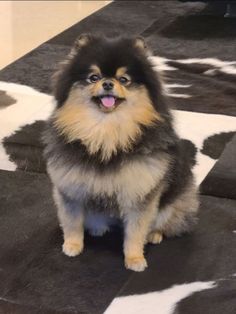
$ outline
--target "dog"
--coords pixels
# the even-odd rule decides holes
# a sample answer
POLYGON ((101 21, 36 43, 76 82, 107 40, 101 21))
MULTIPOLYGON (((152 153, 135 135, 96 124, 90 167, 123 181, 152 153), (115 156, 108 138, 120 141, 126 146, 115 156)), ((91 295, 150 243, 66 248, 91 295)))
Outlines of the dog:
POLYGON ((196 222, 199 203, 197 189, 192 172, 193 161, 188 158, 174 129, 172 118, 162 87, 162 81, 150 62, 150 51, 142 37, 128 38, 109 38, 83 33, 75 42, 68 56, 54 76, 54 92, 56 107, 48 122, 43 138, 45 146, 44 153, 47 165, 47 169, 53 185, 53 194, 64 236, 63 252, 69 256, 76 256, 82 252, 84 244, 84 229, 88 230, 92 235, 101 236, 114 224, 121 222, 124 230, 124 260, 126 268, 135 271, 143 271, 147 266, 144 249, 146 243, 160 243, 163 237, 177 236, 189 231, 196 222))

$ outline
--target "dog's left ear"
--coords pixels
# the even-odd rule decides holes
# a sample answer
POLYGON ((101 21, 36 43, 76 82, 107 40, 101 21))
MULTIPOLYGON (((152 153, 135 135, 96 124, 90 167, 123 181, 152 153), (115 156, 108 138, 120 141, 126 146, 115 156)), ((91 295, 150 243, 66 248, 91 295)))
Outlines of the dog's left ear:
POLYGON ((151 51, 147 45, 143 37, 139 36, 134 39, 134 47, 138 49, 144 53, 144 54, 148 56, 152 55, 151 51))
POLYGON ((143 37, 139 36, 135 38, 134 41, 134 46, 137 48, 141 49, 145 51, 147 48, 147 46, 143 37))

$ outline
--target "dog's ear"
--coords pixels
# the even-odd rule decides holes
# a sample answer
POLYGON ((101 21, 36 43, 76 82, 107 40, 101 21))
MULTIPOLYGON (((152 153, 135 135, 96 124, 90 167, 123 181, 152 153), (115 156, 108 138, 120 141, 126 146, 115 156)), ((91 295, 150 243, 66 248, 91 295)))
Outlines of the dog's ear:
POLYGON ((81 34, 75 41, 68 56, 68 59, 72 59, 79 51, 82 47, 84 47, 92 40, 93 36, 91 34, 83 33, 85 34, 81 34))
POLYGON ((82 34, 76 39, 74 44, 74 48, 78 50, 79 49, 82 47, 86 46, 92 39, 92 35, 88 33, 84 33, 82 34))
POLYGON ((148 56, 152 55, 151 51, 147 45, 143 37, 139 36, 134 39, 134 47, 138 49, 144 53, 144 54, 148 56))
POLYGON ((148 50, 147 49, 147 46, 145 41, 143 37, 139 36, 135 38, 134 41, 134 45, 135 47, 144 51, 148 50))

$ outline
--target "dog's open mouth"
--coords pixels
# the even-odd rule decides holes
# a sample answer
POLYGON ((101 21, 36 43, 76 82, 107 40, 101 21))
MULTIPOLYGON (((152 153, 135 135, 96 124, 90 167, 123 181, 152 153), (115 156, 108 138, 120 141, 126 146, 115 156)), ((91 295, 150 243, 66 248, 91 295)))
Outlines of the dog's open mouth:
POLYGON ((114 110, 123 100, 124 102, 124 98, 120 98, 113 95, 100 95, 102 96, 93 97, 93 99, 102 111, 106 112, 110 112, 114 110))

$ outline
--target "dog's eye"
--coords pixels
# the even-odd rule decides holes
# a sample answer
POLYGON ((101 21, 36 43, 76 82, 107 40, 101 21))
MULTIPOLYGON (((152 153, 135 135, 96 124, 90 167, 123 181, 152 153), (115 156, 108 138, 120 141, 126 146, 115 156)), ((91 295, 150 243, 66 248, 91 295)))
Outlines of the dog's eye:
POLYGON ((100 77, 98 75, 94 74, 92 75, 88 78, 88 80, 89 82, 94 83, 100 80, 100 77))
POLYGON ((119 79, 120 83, 124 85, 128 83, 129 81, 129 79, 125 77, 120 77, 119 79))

